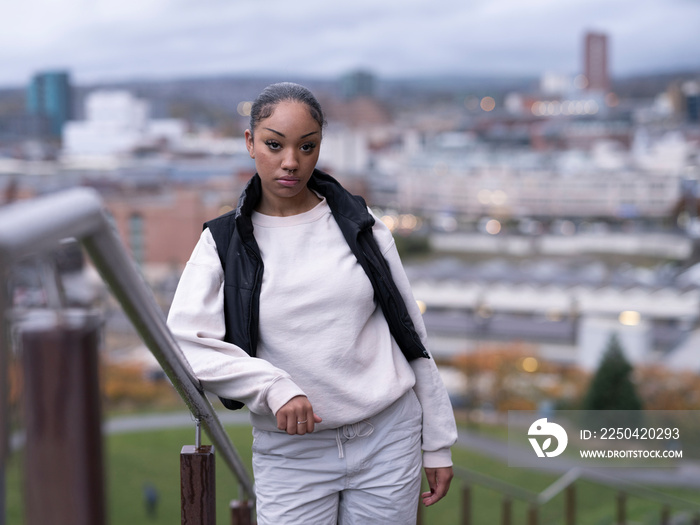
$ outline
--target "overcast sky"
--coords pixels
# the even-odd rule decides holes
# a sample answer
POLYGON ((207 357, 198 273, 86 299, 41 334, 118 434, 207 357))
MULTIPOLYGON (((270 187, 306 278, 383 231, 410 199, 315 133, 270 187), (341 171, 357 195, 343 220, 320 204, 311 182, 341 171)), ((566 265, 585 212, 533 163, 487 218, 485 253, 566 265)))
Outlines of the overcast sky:
POLYGON ((110 80, 181 77, 220 74, 286 74, 334 77, 357 67, 367 68, 384 77, 444 74, 467 75, 536 75, 546 71, 569 73, 580 72, 583 34, 587 30, 605 31, 610 37, 610 66, 613 76, 700 68, 700 0, 342 0, 99 0, 0 0, 0 86, 24 85, 36 70, 68 68, 78 84, 110 80))

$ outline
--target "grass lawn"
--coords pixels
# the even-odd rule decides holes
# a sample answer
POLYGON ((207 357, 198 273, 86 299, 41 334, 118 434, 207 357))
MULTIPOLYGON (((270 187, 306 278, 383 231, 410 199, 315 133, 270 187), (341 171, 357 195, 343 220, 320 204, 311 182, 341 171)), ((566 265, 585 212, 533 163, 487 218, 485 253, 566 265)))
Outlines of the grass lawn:
MULTIPOLYGON (((193 443, 193 428, 186 428, 109 436, 105 441, 109 524, 114 525, 162 524, 172 525, 180 522, 179 475, 179 455, 182 447, 193 443), (143 488, 147 482, 157 487, 159 499, 156 519, 148 519, 144 505, 143 488)), ((555 476, 512 467, 462 449, 454 449, 455 464, 483 473, 534 492, 541 491, 555 480, 555 476)), ((610 525, 614 523, 616 493, 613 489, 580 480, 577 485, 577 525, 610 525)), ((474 487, 472 493, 473 525, 490 525, 500 523, 502 496, 489 489, 474 487)), ((461 483, 455 479, 448 497, 442 502, 424 512, 424 524, 448 525, 459 523, 461 483)), ((7 523, 21 525, 21 454, 14 454, 8 466, 7 523)), ((221 460, 217 458, 217 524, 226 525, 230 523, 228 503, 237 497, 237 484, 221 460)), ((659 523, 660 505, 632 497, 628 501, 628 523, 643 524, 659 523)), ((246 426, 229 426, 227 429, 244 461, 249 467, 250 463, 251 430, 246 426)), ((541 508, 539 523, 545 525, 563 524, 563 493, 541 508)), ((526 525, 526 504, 515 501, 513 505, 513 525, 526 525)), ((700 494, 690 490, 665 490, 678 497, 700 503, 700 494)))

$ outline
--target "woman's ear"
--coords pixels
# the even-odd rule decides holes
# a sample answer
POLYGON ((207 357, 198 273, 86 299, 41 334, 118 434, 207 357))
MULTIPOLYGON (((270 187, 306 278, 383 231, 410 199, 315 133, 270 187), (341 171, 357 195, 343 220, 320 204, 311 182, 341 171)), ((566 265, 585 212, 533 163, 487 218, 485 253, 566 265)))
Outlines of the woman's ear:
POLYGON ((245 131, 245 139, 246 147, 248 150, 250 156, 253 160, 255 158, 254 147, 253 135, 251 131, 247 128, 245 131))

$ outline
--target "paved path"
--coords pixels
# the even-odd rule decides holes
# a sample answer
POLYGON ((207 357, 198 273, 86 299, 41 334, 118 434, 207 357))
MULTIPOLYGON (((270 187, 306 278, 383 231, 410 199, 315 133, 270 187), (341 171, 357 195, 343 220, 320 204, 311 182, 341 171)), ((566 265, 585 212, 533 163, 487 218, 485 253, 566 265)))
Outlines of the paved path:
MULTIPOLYGON (((103 423, 103 434, 108 435, 172 428, 192 427, 194 437, 195 425, 193 417, 189 412, 171 412, 173 413, 147 414, 121 416, 108 419, 103 423)), ((234 424, 250 424, 248 411, 228 411, 216 412, 223 425, 234 424)), ((23 432, 16 432, 11 437, 10 447, 13 451, 22 447, 25 441, 23 432)))
MULTIPOLYGON (((103 432, 110 435, 115 434, 171 428, 178 428, 191 426, 194 432, 195 424, 193 416, 188 412, 175 412, 171 413, 153 414, 122 416, 106 420, 103 426, 103 432)), ((249 415, 247 411, 228 411, 224 412, 216 412, 223 425, 234 424, 250 424, 249 419, 249 415)))

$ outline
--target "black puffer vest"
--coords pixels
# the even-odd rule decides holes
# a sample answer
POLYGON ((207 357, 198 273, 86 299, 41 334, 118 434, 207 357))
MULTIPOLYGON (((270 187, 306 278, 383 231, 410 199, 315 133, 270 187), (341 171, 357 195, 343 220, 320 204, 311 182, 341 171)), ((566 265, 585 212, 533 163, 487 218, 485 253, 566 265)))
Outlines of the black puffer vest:
MULTIPOLYGON (((254 236, 251 215, 261 196, 261 182, 257 173, 248 183, 241 195, 235 210, 205 223, 203 228, 209 228, 215 242, 224 272, 224 310, 226 329, 225 340, 241 348, 251 356, 255 357, 258 338, 259 302, 264 265, 254 236)), ((352 251, 372 283, 375 299, 381 307, 393 336, 408 361, 429 356, 416 331, 405 304, 391 276, 390 270, 374 238, 372 231, 374 220, 362 198, 350 194, 334 178, 316 169, 308 183, 308 187, 325 197, 335 219, 352 251)), ((221 398, 225 407, 231 409, 240 409, 244 404, 240 402, 221 398)))

